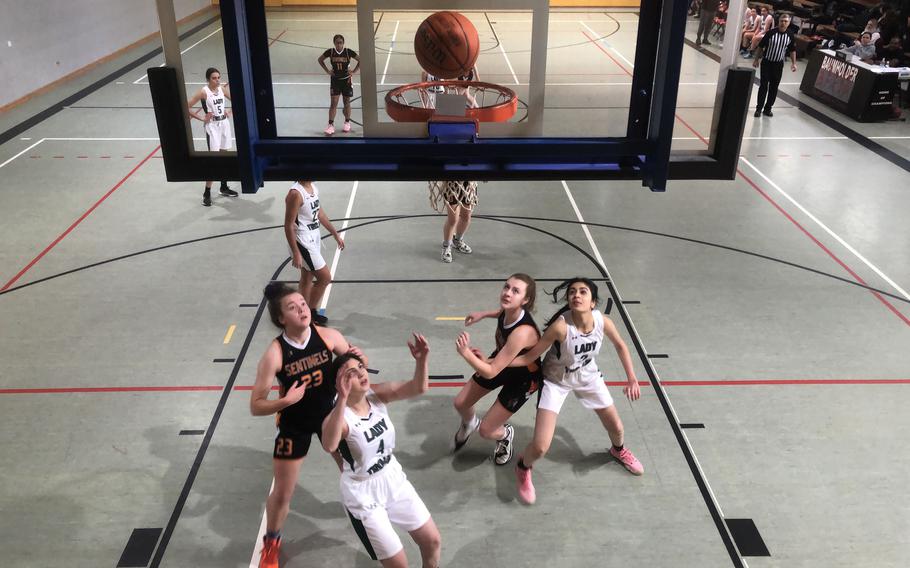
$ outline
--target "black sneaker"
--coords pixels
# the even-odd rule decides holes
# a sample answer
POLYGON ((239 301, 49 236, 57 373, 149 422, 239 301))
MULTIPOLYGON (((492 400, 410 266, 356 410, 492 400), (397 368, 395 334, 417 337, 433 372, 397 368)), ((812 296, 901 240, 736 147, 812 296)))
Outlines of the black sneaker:
POLYGON ((314 310, 311 310, 311 316, 313 321, 315 325, 322 326, 326 326, 328 323, 328 318, 325 316, 320 314, 314 310))
POLYGON ((757 118, 761 116, 761 112, 758 108, 754 113, 753 116, 757 118))
POLYGON ((773 117, 773 114, 771 110, 769 109, 762 111, 762 113, 763 115, 769 117, 773 117))
POLYGON ((227 186, 226 185, 219 188, 221 189, 219 190, 221 194, 222 195, 230 197, 237 197, 238 193, 227 186))
POLYGON ((212 203, 210 191, 206 190, 203 195, 203 200, 202 202, 204 206, 209 207, 213 204, 212 203))
POLYGON ((708 40, 704 40, 702 43, 702 45, 706 46, 710 46, 712 45, 708 40))

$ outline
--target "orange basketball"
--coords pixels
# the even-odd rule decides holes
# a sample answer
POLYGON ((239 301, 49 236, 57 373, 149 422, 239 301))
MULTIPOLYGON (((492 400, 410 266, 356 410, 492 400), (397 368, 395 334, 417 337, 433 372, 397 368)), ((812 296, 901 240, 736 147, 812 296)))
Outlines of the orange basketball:
POLYGON ((459 13, 450 11, 441 11, 433 14, 424 20, 419 26, 415 36, 415 54, 420 65, 428 73, 442 79, 454 79, 468 74, 475 64, 479 53, 479 37, 476 28, 466 17, 459 13))

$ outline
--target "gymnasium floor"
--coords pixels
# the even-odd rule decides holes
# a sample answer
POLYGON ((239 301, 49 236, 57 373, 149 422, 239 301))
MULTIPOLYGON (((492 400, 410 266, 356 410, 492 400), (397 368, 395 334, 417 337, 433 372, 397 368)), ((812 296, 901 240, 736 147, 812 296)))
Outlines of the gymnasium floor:
MULTIPOLYGON (((425 397, 390 408, 399 433, 396 453, 443 533, 442 566, 907 566, 910 562, 910 497, 906 491, 910 392, 910 227, 910 176, 899 160, 910 158, 910 132, 904 123, 861 125, 806 100, 789 74, 781 90, 897 155, 892 161, 782 100, 773 117, 748 121, 738 179, 728 182, 674 182, 660 195, 631 182, 493 182, 481 185, 479 209, 468 236, 475 252, 446 266, 438 260, 442 219, 430 214, 424 182, 319 183, 328 215, 347 227, 345 252, 324 245, 336 279, 326 302, 331 324, 368 353, 377 380, 408 378, 413 367, 404 344, 411 329, 430 338, 433 387, 425 397), (627 445, 644 463, 645 475, 636 479, 607 457, 607 437, 593 415, 567 400, 551 452, 535 470, 538 504, 529 509, 517 503, 511 467, 494 468, 490 444, 475 438, 455 457, 447 449, 458 420, 450 403, 469 370, 453 348, 461 323, 444 319, 495 306, 501 281, 516 270, 532 274, 545 289, 576 273, 602 280, 601 295, 631 350, 644 395, 636 404, 621 399, 621 367, 609 348, 598 358, 625 423, 627 445), (730 547, 728 525, 743 555, 730 547), (759 534, 769 554, 754 549, 759 534), (661 380, 662 400, 649 376, 661 380)), ((201 207, 201 183, 166 183, 144 69, 162 60, 154 57, 0 145, 0 263, 2 474, 0 532, 5 566, 126 566, 130 554, 156 566, 246 566, 253 561, 271 476, 272 419, 250 417, 247 402, 257 360, 276 331, 263 313, 261 290, 270 279, 295 280, 280 226, 287 183, 270 183, 258 193, 201 207)), ((580 44, 549 53, 546 132, 579 135, 592 122, 617 135, 624 126, 628 85, 559 86, 567 73, 588 73, 590 82, 626 82, 635 42, 635 13, 551 12, 550 45, 580 44)), ((372 566, 340 508, 335 466, 321 451, 310 452, 284 529, 283 566, 372 566)), ((315 77, 317 50, 291 44, 340 32, 356 38, 352 12, 271 13, 273 70, 315 77)), ((701 148, 709 128, 718 63, 690 45, 683 53, 683 83, 680 93, 674 149, 701 148)), ((315 135, 325 126, 325 85, 287 85, 276 89, 282 133, 315 135)), ((205 67, 224 63, 216 21, 182 39, 187 81, 199 81, 205 67)), ((151 50, 150 45, 0 118, 3 131, 151 50)), ((508 80, 505 50, 486 50, 477 65, 487 77, 508 80)), ((521 69, 520 23, 512 21, 496 34, 521 69)), ((515 415, 516 446, 522 448, 533 432, 532 406, 515 415)), ((414 81, 411 61, 390 55, 390 82, 414 81)), ((390 45, 396 23, 385 16, 376 30, 377 46, 390 45)), ((477 346, 492 347, 491 323, 470 330, 477 346)), ((556 307, 542 299, 535 317, 542 322, 556 307)), ((405 547, 413 565, 420 557, 406 534, 405 547)))

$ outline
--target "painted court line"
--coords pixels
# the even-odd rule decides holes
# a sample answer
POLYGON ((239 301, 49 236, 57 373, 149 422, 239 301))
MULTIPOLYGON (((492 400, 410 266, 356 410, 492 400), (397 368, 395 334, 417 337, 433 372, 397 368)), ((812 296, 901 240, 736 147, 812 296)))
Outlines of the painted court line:
POLYGON ((396 21, 395 27, 393 33, 390 46, 387 55, 387 57, 381 80, 381 85, 385 85, 386 78, 391 57, 393 51, 395 47, 395 43, 399 27, 400 21, 396 21))
POLYGON ((128 173, 88 209, 62 233, 55 239, 41 252, 34 258, 0 289, 0 291, 5 291, 28 271, 73 230, 112 194, 119 188, 143 165, 160 149, 160 144, 143 159, 128 173))
POLYGON ((762 172, 747 159, 741 156, 740 159, 751 168, 769 184, 815 223, 823 230, 853 254, 862 262, 873 271, 906 299, 910 301, 910 295, 901 287, 851 245, 832 230, 785 191, 762 172))
MULTIPOLYGON (((662 402, 672 418, 673 423, 677 426, 679 444, 684 445, 683 452, 691 461, 690 467, 694 465, 695 470, 693 474, 697 485, 700 480, 704 487, 702 493, 706 501, 710 499, 709 511, 713 505, 712 518, 716 513, 722 520, 725 515, 693 448, 684 430, 678 428, 681 421, 669 397, 664 396, 662 402), (694 475, 697 470, 697 476, 694 475)), ((595 257, 602 267, 603 273, 609 282, 616 283, 605 264, 599 250, 590 233, 568 185, 565 180, 561 181, 568 199, 587 238, 595 257)), ((628 332, 636 342, 637 348, 646 353, 647 351, 642 340, 630 318, 624 318, 628 332)), ((718 530, 734 562, 739 562, 744 566, 749 567, 739 552, 726 543, 722 526, 718 524, 718 530)), ((661 385, 663 384, 656 369, 647 364, 649 375, 661 385)), ((611 290, 616 296, 616 301, 623 301, 615 288, 611 285, 611 290)))
MULTIPOLYGON (((220 27, 214 31, 201 39, 184 50, 180 52, 181 56, 187 52, 201 43, 210 37, 211 37, 223 29, 220 27)), ((145 74, 141 77, 132 83, 134 84, 138 84, 146 78, 147 78, 147 74, 145 74)), ((157 66, 162 68, 165 64, 164 62, 157 66)))
MULTIPOLYGON (((353 205, 359 184, 359 181, 355 181, 351 193, 344 217, 346 217, 339 232, 341 239, 344 240, 350 217, 353 205)), ((332 263, 330 271, 331 277, 333 280, 342 251, 336 247, 336 251, 332 263)), ((332 287, 331 281, 327 287, 319 309, 325 309, 329 300, 332 287)))
POLYGON ((453 316, 439 316, 434 318, 437 321, 464 321, 465 317, 453 316))
POLYGON ((2 168, 19 157, 40 144, 46 140, 44 137, 12 157, 0 164, 0 168, 2 168))
POLYGON ((236 325, 232 324, 228 329, 223 341, 223 344, 226 345, 230 342, 233 334, 236 328, 236 325))
POLYGON ((505 50, 504 45, 495 28, 492 21, 491 22, 487 16, 487 20, 494 35, 497 41, 500 50, 513 77, 514 81, 516 85, 521 85, 519 79, 516 74, 509 58, 505 50))

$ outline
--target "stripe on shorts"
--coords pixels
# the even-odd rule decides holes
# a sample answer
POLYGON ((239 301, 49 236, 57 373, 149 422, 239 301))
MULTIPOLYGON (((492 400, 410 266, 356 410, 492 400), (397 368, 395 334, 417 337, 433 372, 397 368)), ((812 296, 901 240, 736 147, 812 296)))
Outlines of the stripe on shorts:
POLYGON ((363 523, 357 519, 346 509, 355 532, 360 539, 369 555, 372 560, 378 560, 377 556, 371 544, 363 523))
POLYGON ((314 264, 308 250, 299 242, 299 241, 295 241, 297 245, 298 249, 301 253, 304 263, 307 268, 308 272, 315 272, 314 264))

